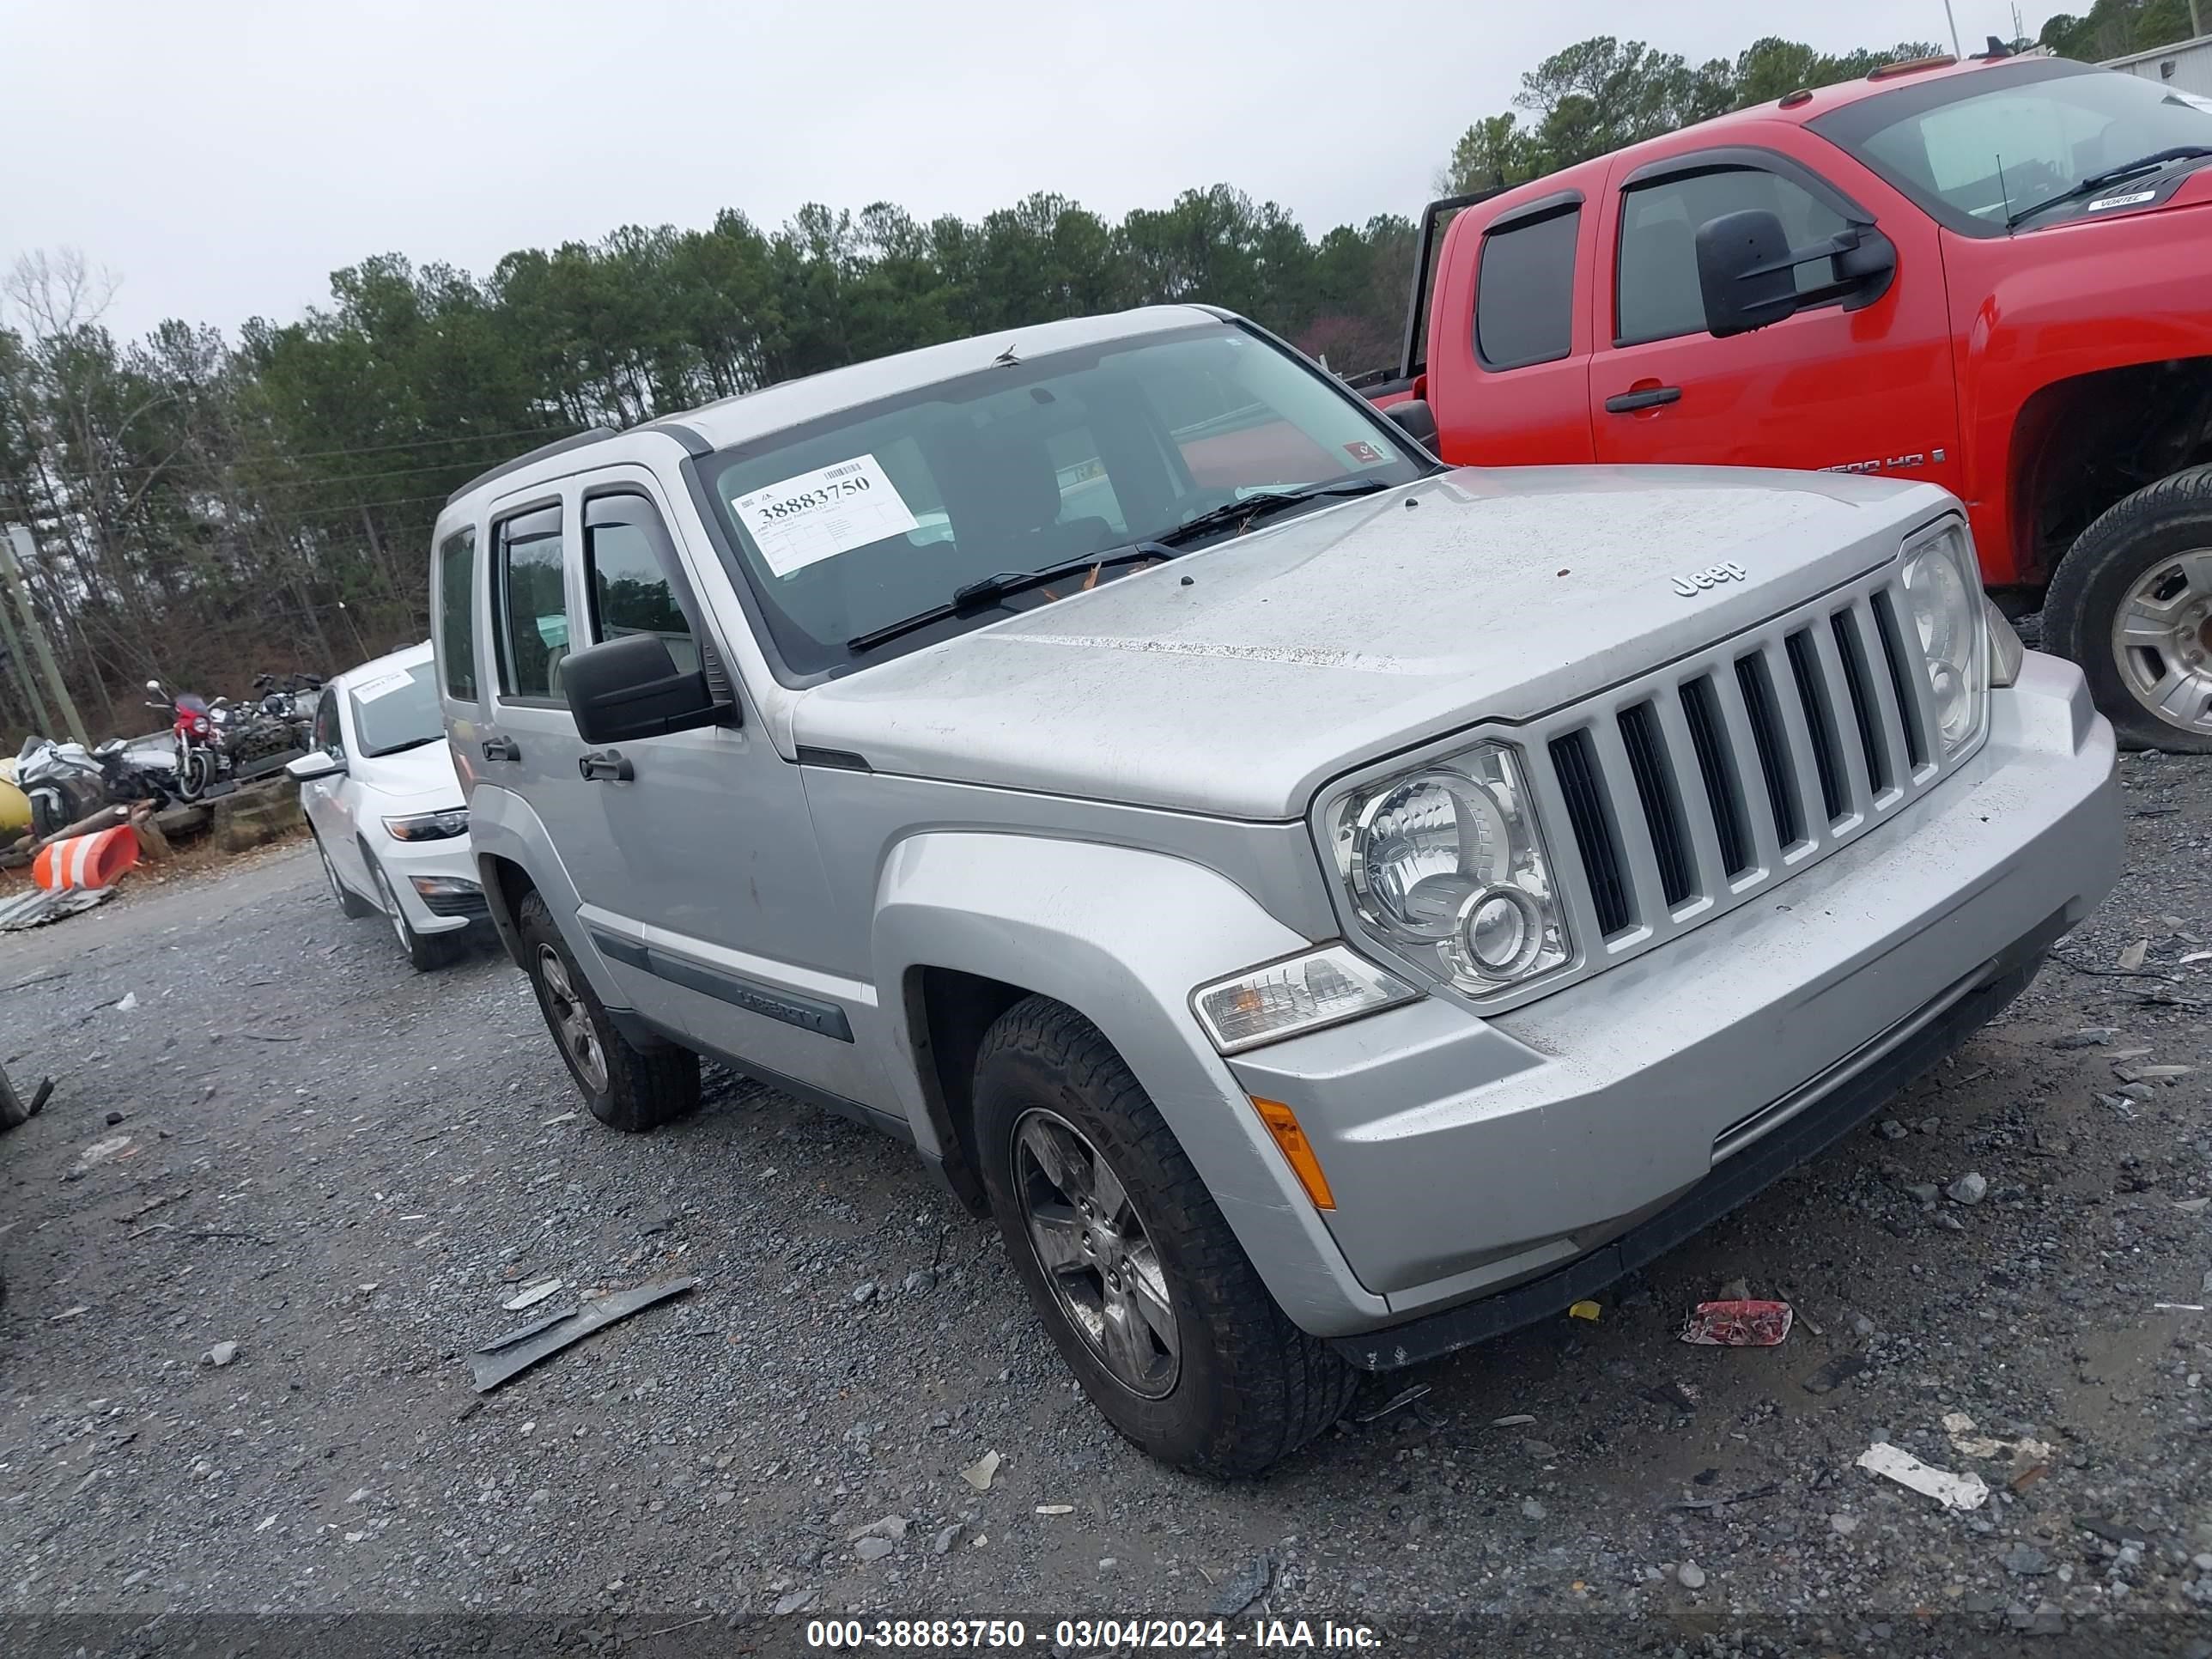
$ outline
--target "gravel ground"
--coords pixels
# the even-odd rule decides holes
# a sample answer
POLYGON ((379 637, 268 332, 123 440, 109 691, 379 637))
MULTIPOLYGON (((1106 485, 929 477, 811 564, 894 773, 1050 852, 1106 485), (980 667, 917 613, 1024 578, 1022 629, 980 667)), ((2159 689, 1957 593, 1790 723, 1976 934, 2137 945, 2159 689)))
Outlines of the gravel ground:
MULTIPOLYGON (((0 1046, 16 1079, 60 1079, 47 1112, 0 1143, 0 1648, 24 1654, 130 1628, 113 1651, 152 1652, 202 1613, 532 1615, 544 1650, 685 1631, 720 1651, 800 1651, 808 1615, 1023 1617, 1040 1652, 1052 1619, 1224 1613, 1231 1643, 1262 1616, 1368 1623, 1394 1652, 2212 1652, 2212 1319, 2155 1304, 2212 1303, 2210 1042, 2212 950, 2212 767, 2154 755, 2126 761, 2130 874, 2010 1013, 1869 1127, 1609 1297, 1596 1323, 1565 1318, 1369 1387, 1334 1432, 1261 1482, 1224 1486, 1162 1470, 1122 1444, 1073 1390, 995 1242, 891 1142, 722 1074, 697 1118, 647 1138, 617 1137, 584 1118, 520 976, 490 954, 417 978, 377 924, 342 921, 302 851, 97 911, 0 946, 0 1046), (545 1277, 572 1296, 679 1276, 701 1282, 479 1399, 463 1356, 524 1318, 501 1302, 545 1277), (1784 1346, 1730 1351, 1675 1340, 1686 1306, 1736 1280, 1800 1310, 1784 1346), (1986 1479, 1995 1496, 1964 1515, 1853 1467, 1876 1440, 1986 1479), (2005 1446, 1962 1452, 1942 1423, 1953 1412, 2005 1446), (960 1474, 991 1451, 1002 1460, 987 1492, 960 1474)), ((260 1629, 264 1651, 307 1644, 298 1621, 260 1629)))

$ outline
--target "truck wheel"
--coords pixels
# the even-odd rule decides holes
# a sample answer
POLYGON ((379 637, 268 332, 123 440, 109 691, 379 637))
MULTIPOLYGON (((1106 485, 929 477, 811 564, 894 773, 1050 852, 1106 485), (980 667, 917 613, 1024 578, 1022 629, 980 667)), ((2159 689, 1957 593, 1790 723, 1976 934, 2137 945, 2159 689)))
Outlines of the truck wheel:
POLYGON ((2122 499, 2085 530, 2057 568, 2045 599, 2045 635, 2051 647, 2081 665, 2099 708, 2111 720, 2124 747, 2212 754, 2212 466, 2181 471, 2122 499))
POLYGON ((1092 1401, 1129 1440, 1161 1462, 1224 1476, 1255 1474, 1330 1426, 1349 1404, 1358 1376, 1325 1345, 1297 1328, 1273 1302, 1188 1158, 1126 1065, 1099 1031, 1064 1005, 1032 996, 1006 1012, 984 1036, 974 1076, 975 1127, 984 1182, 1011 1256, 1054 1341, 1092 1401))
POLYGON ((701 1096, 700 1063, 696 1053, 672 1045, 649 1052, 635 1048, 615 1028, 600 1000, 573 959, 542 897, 533 890, 525 896, 516 913, 525 963, 544 1016, 564 1060, 595 1118, 611 1127, 629 1133, 643 1133, 696 1109, 701 1096))

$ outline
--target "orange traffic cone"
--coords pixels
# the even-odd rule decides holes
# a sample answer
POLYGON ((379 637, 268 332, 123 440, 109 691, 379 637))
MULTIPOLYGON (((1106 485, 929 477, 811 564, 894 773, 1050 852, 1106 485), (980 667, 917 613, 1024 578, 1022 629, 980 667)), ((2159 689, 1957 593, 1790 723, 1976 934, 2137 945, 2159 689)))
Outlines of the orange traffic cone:
POLYGON ((51 891, 106 887, 138 861, 139 849, 135 831, 125 824, 48 844, 36 854, 33 867, 34 879, 40 887, 51 891))

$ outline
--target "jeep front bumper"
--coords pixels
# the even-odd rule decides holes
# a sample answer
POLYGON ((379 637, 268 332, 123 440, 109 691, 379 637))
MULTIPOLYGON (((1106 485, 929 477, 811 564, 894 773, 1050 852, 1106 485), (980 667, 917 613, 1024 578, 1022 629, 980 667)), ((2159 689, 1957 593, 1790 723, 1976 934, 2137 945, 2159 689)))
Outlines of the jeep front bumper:
POLYGON ((1844 1133, 1990 1018, 2031 978, 2046 948, 2094 908, 2118 878, 2121 846, 2112 737, 2072 665, 2031 653, 2015 686, 1993 694, 1990 735, 1978 757, 1882 829, 1680 941, 1489 1021, 1439 996, 1235 1057, 1226 1063, 1246 1093, 1289 1103, 1316 1149, 1337 1200, 1326 1223, 1358 1287, 1331 1305, 1306 1275, 1294 1318, 1369 1369, 1413 1362, 1551 1314, 1663 1251, 1844 1133))

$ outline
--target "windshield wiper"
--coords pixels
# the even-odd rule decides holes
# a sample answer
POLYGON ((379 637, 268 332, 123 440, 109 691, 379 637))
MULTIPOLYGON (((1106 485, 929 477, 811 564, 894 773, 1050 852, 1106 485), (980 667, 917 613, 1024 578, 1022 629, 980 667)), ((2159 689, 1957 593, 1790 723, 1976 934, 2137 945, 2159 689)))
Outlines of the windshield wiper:
POLYGON ((2212 156, 2212 147, 2199 145, 2180 145, 2154 152, 2127 163, 2092 174, 2069 188, 2008 216, 2005 228, 2010 229, 2050 208, 2089 195, 2131 176, 2159 168, 2175 161, 2212 156))
POLYGON ((1285 507, 1326 497, 1351 497, 1375 493, 1389 486, 1373 477, 1358 477, 1306 485, 1289 490, 1270 491, 1226 502, 1161 534, 1158 540, 1171 545, 1225 526, 1243 527, 1285 507))
POLYGON ((1140 541, 1026 572, 1001 572, 957 587, 949 601, 848 639, 847 651, 857 653, 924 627, 1069 575, 1103 568, 1166 560, 1176 556, 1176 550, 1158 541, 1140 541))

